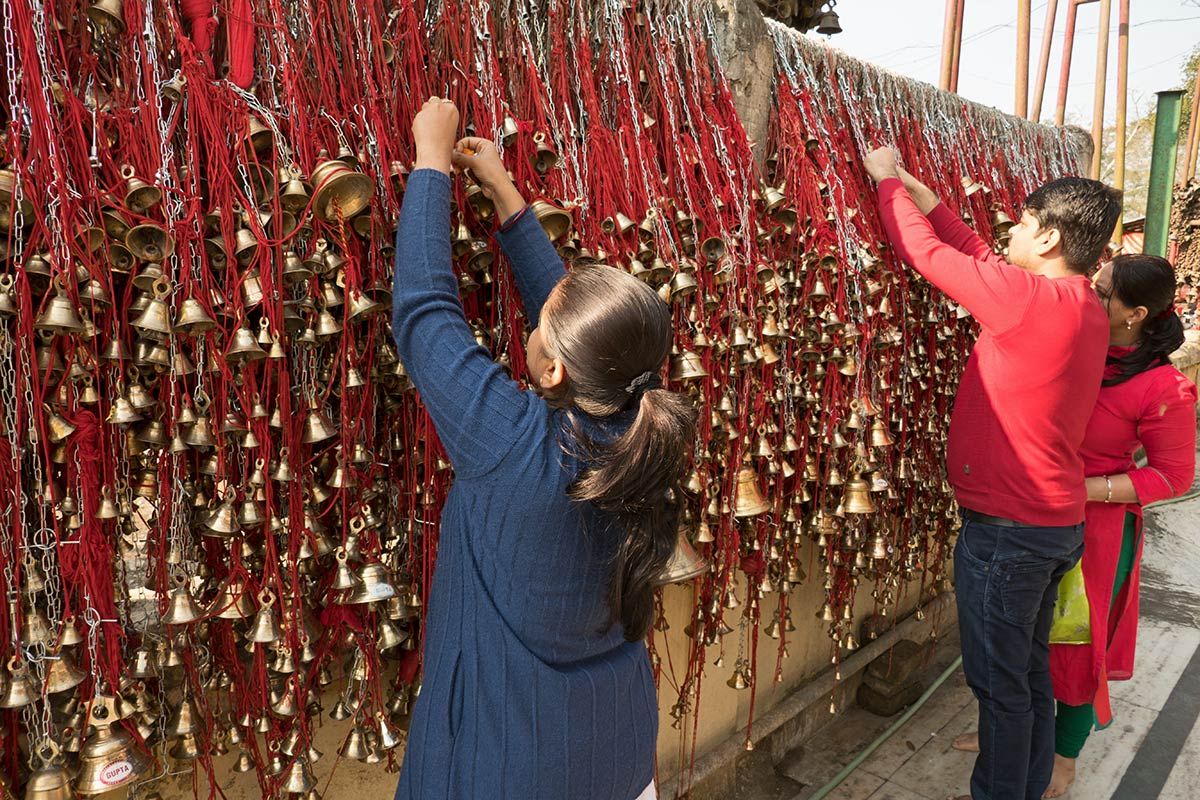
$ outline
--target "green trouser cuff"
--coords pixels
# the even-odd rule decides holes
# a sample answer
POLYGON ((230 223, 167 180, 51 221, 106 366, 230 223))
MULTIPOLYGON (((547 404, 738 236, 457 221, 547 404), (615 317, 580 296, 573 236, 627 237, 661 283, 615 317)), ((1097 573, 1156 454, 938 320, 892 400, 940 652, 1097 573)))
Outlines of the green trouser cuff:
POLYGON ((1055 722, 1055 752, 1060 756, 1074 759, 1078 757, 1095 723, 1094 707, 1090 704, 1072 706, 1058 701, 1055 722))

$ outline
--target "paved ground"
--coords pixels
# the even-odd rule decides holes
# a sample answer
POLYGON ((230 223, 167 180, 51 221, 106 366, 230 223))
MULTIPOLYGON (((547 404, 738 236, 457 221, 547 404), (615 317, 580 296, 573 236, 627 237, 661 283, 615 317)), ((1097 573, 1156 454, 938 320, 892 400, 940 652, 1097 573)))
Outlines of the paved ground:
MULTIPOLYGON (((1134 680, 1113 684, 1114 725, 1093 735, 1079 760, 1079 776, 1068 797, 1080 800, 1190 800, 1200 796, 1200 504, 1200 496, 1154 509, 1147 512, 1147 534, 1143 573, 1142 618, 1134 680)), ((832 800, 941 800, 965 793, 974 756, 951 750, 953 737, 976 727, 975 702, 959 670, 932 696, 923 708, 828 797, 832 800)), ((793 752, 773 771, 764 767, 739 794, 737 800, 806 800, 892 722, 855 708, 793 752)), ((957 641, 942 641, 928 669, 931 680, 957 655, 957 641)))

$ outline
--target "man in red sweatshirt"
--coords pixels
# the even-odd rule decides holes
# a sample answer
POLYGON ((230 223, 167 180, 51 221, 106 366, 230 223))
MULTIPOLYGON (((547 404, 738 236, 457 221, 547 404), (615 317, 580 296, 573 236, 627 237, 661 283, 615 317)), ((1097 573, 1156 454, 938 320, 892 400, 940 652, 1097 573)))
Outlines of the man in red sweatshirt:
POLYGON ((1083 466, 1078 451, 1101 384, 1108 339, 1107 318, 1086 274, 1099 261, 1121 210, 1120 193, 1100 182, 1066 177, 1044 185, 1027 197, 1021 220, 1012 228, 1007 261, 995 255, 932 191, 897 166, 894 152, 888 147, 868 154, 863 165, 879 185, 879 214, 899 257, 974 316, 982 328, 961 380, 949 431, 947 471, 964 519, 955 552, 956 589, 965 676, 979 702, 980 753, 970 781, 973 800, 1040 800, 1050 781, 1054 760, 1054 705, 1049 673, 1048 641, 1058 582, 1082 554, 1085 490, 1083 466))

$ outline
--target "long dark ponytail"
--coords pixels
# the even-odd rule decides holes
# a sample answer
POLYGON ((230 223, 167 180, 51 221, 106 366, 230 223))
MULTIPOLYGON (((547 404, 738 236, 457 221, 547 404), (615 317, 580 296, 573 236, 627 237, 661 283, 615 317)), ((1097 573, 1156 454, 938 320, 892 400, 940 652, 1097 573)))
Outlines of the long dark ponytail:
POLYGON ((1111 262, 1111 291, 1122 303, 1131 308, 1143 306, 1147 309, 1147 317, 1142 327, 1143 339, 1133 351, 1120 358, 1110 358, 1109 364, 1117 367, 1117 374, 1105 380, 1103 386, 1117 385, 1148 369, 1170 363, 1169 356, 1185 342, 1183 323, 1174 309, 1176 286, 1174 269, 1166 259, 1157 256, 1142 254, 1117 255, 1111 262))
POLYGON ((685 475, 694 438, 696 410, 685 396, 662 389, 659 374, 671 350, 671 311, 649 286, 627 273, 610 267, 594 265, 575 268, 559 283, 544 309, 541 324, 548 347, 566 366, 569 387, 565 397, 570 437, 565 445, 580 455, 586 467, 569 488, 570 497, 591 503, 614 517, 621 530, 609 592, 610 610, 623 625, 625 638, 633 642, 645 637, 654 618, 654 584, 675 549, 679 519, 680 482, 685 475), (637 414, 627 429, 614 437, 591 436, 584 430, 576 410, 600 419, 635 408, 637 414))

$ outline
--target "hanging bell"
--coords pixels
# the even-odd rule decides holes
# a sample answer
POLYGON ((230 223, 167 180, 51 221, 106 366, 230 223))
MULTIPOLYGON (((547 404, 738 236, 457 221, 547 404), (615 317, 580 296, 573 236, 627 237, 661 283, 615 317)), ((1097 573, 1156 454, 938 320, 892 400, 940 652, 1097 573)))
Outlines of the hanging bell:
POLYGON ((200 730, 200 714, 192 698, 186 694, 169 719, 164 729, 164 735, 169 738, 174 738, 196 733, 200 730))
POLYGON ((306 444, 312 444, 333 437, 336 433, 336 429, 329 420, 319 409, 315 400, 310 403, 310 409, 304 423, 301 441, 306 444))
POLYGON ((334 221, 339 218, 348 220, 355 216, 368 206, 374 194, 374 183, 365 175, 348 166, 345 162, 337 159, 327 159, 319 163, 312 173, 312 183, 315 187, 313 206, 314 212, 327 221, 334 221))
POLYGON ((706 572, 708 568, 707 562, 697 554, 688 539, 685 526, 681 525, 678 530, 675 548, 669 560, 655 582, 658 586, 674 583, 684 583, 706 572))
POLYGON ((292 764, 288 771, 287 779, 284 783, 283 790, 293 794, 306 794, 316 788, 316 782, 311 772, 307 759, 299 756, 292 764))
POLYGON ((872 423, 871 430, 871 443, 873 447, 889 447, 893 445, 894 441, 883 420, 878 418, 872 423))
POLYGON ((185 579, 181 578, 173 591, 167 611, 162 618, 163 623, 169 625, 181 625, 193 622, 203 617, 203 613, 193 597, 185 579))
MULTIPOLYGON (((71 776, 67 769, 56 760, 44 760, 42 764, 38 769, 31 773, 25 785, 24 800, 71 800, 74 796, 71 785, 71 776)), ((5 787, 0 784, 0 795, 6 797, 16 797, 4 791, 5 787)))
POLYGON ((532 160, 534 168, 539 174, 544 175, 559 165, 559 156, 549 141, 545 133, 539 132, 534 134, 534 140, 536 148, 532 160))
POLYGON ((154 223, 145 223, 129 229, 125 237, 125 245, 138 260, 156 263, 160 262, 167 258, 174 251, 174 242, 166 230, 162 227, 154 223))
POLYGON ((833 35, 842 32, 839 17, 837 13, 830 9, 820 15, 816 27, 817 33, 824 35, 833 35))
POLYGON ((265 358, 267 354, 260 346, 251 330, 244 325, 239 327, 232 338, 231 344, 225 355, 226 359, 234 364, 240 364, 265 358))
POLYGON ((733 689, 740 691, 750 687, 742 668, 738 666, 729 680, 727 680, 726 685, 733 689))
POLYGON ((85 743, 79 754, 79 772, 75 780, 75 790, 78 794, 87 795, 102 794, 132 783, 144 773, 149 764, 140 751, 136 749, 130 735, 120 728, 110 724, 100 724, 85 743))
POLYGON ((872 545, 872 551, 870 557, 875 560, 880 560, 888 558, 888 552, 886 542, 882 535, 873 538, 872 545))
POLYGON ((6 684, 2 679, 4 675, 0 674, 0 709, 10 709, 22 707, 32 702, 39 694, 31 679, 27 664, 13 656, 8 660, 8 680, 6 684))
POLYGON ((671 365, 670 376, 672 381, 692 381, 707 377, 709 373, 705 368, 702 358, 695 351, 683 350, 671 357, 671 365))
POLYGON ((365 732, 362 728, 355 726, 352 729, 347 739, 339 749, 338 754, 346 758, 351 758, 359 761, 363 761, 370 755, 371 751, 365 732))
POLYGON ((536 200, 531 205, 531 209, 542 226, 551 242, 556 242, 569 231, 572 225, 572 218, 570 213, 567 209, 556 206, 545 200, 536 200))
POLYGON ((178 761, 189 761, 197 759, 201 754, 201 750, 197 738, 194 734, 189 734, 178 738, 168 752, 169 756, 178 761))
POLYGON ((242 578, 231 577, 223 583, 209 611, 210 615, 223 619, 246 619, 254 612, 253 604, 245 587, 245 583, 242 578))
POLYGON ((747 465, 742 467, 738 470, 735 491, 735 501, 734 516, 738 518, 744 518, 756 516, 770 510, 770 505, 763 496, 759 487, 758 477, 753 468, 747 465))
POLYGON ((55 694, 73 689, 81 683, 88 675, 77 666, 69 651, 60 649, 57 655, 48 659, 49 667, 46 672, 45 682, 47 694, 55 694))
POLYGON ((386 568, 378 562, 368 562, 359 571, 356 591, 345 602, 349 604, 360 604, 386 600, 395 595, 395 588, 388 582, 386 568))
POLYGON ((281 633, 272 607, 276 596, 269 590, 265 590, 259 595, 260 607, 251 629, 249 640, 254 643, 267 644, 275 642, 279 640, 281 633))
POLYGON ((241 529, 235 508, 235 496, 231 491, 222 502, 212 512, 204 521, 205 535, 216 536, 230 538, 239 533, 241 529))
POLYGON ((88 18, 98 30, 111 34, 122 33, 125 28, 122 0, 96 0, 87 9, 88 18))
POLYGON ((500 134, 500 139, 505 147, 510 147, 515 141, 519 133, 518 123, 510 116, 506 116, 503 121, 500 134))
POLYGON ((846 484, 842 501, 844 513, 855 514, 871 514, 876 512, 876 508, 870 496, 870 485, 862 478, 861 473, 856 473, 852 479, 846 484))
POLYGON ((34 324, 35 329, 61 335, 67 335, 80 333, 84 331, 84 324, 75 307, 60 283, 55 294, 42 312, 37 318, 34 324))
POLYGON ((124 197, 124 205, 131 211, 137 214, 142 214, 159 203, 162 199, 162 191, 158 188, 146 183, 137 177, 133 167, 127 164, 121 167, 120 173, 126 182, 126 193, 124 197))

